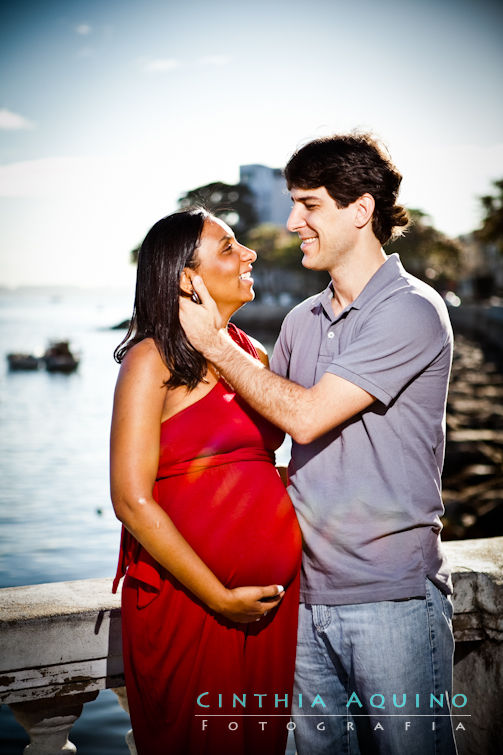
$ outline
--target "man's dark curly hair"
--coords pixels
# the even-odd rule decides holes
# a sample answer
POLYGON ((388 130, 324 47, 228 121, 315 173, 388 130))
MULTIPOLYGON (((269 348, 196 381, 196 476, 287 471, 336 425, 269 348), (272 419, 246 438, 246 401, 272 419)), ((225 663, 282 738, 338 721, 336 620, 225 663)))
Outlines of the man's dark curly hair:
POLYGON ((346 207, 365 193, 371 194, 375 202, 375 208, 372 218, 372 229, 378 240, 383 244, 402 233, 401 229, 407 225, 409 221, 406 209, 396 203, 397 196, 402 178, 383 147, 371 135, 364 133, 354 133, 315 139, 296 151, 287 164, 284 172, 288 188, 310 189, 324 187, 340 208, 346 207))

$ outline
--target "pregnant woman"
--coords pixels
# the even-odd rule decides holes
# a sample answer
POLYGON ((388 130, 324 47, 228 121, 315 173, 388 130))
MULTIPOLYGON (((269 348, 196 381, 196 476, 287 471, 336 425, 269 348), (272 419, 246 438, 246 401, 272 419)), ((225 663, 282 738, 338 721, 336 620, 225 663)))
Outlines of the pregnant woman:
MULTIPOLYGON (((122 613, 124 667, 133 731, 139 755, 173 754, 284 754, 294 671, 301 541, 294 510, 272 460, 284 434, 253 411, 186 340, 178 318, 178 295, 193 295, 190 276, 194 270, 203 277, 225 323, 238 308, 254 298, 251 268, 257 254, 237 242, 229 226, 201 209, 179 212, 158 221, 148 233, 139 251, 135 304, 130 329, 114 355, 121 366, 115 394, 111 436, 111 494, 116 514, 124 525, 115 591, 123 574, 122 613)), ((229 335, 252 357, 268 360, 243 332, 228 322, 229 335)))

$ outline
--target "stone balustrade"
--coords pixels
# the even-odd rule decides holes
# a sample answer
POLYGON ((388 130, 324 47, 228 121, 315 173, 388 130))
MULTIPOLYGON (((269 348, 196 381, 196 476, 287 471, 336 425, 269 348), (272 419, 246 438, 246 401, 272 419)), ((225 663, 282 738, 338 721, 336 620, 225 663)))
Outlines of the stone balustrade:
MULTIPOLYGON (((31 755, 49 755, 76 752, 76 748, 68 739, 71 727, 80 715, 83 705, 97 696, 100 690, 111 688, 117 693, 119 702, 127 711, 121 654, 120 597, 112 595, 110 578, 0 589, 0 703, 7 704, 30 735, 30 743, 24 750, 31 755)), ((457 644, 453 690, 467 696, 469 702, 461 712, 467 716, 455 720, 455 728, 461 721, 464 728, 457 731, 459 755, 492 755, 500 752, 503 715, 500 698, 503 686, 503 537, 453 542, 444 544, 453 569, 455 614, 454 628, 457 644)), ((126 738, 131 753, 136 753, 130 731, 126 738)))

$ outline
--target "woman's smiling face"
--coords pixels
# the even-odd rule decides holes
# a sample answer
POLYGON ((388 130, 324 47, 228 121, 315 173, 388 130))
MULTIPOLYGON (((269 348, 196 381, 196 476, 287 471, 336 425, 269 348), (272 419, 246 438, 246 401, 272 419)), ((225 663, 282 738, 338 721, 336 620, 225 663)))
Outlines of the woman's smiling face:
POLYGON ((199 246, 196 252, 196 271, 202 278, 210 294, 215 301, 222 315, 229 316, 241 306, 254 298, 253 281, 251 277, 252 263, 258 258, 254 251, 240 244, 236 240, 233 232, 227 224, 215 217, 210 217, 205 220, 199 246))

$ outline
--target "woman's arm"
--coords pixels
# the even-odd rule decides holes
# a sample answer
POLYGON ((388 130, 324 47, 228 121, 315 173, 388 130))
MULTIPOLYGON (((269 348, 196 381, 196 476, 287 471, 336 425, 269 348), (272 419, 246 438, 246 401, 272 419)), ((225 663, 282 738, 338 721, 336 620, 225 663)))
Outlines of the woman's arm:
POLYGON ((280 602, 284 593, 275 586, 227 589, 204 563, 179 532, 170 518, 154 500, 152 492, 158 468, 161 418, 166 394, 164 383, 168 376, 168 372, 152 339, 145 339, 130 350, 123 361, 115 391, 111 433, 111 497, 117 517, 150 554, 177 579, 212 610, 233 621, 245 623, 257 619, 280 602), (276 596, 273 600, 263 603, 262 598, 276 596))

